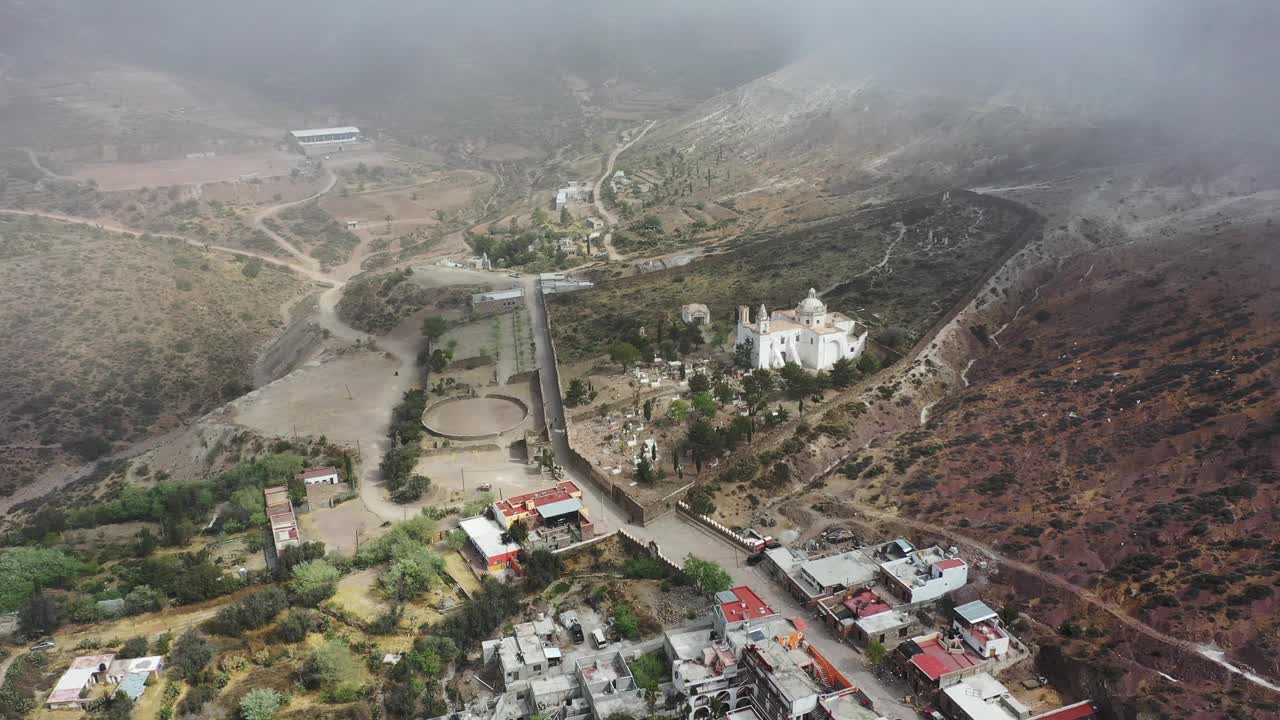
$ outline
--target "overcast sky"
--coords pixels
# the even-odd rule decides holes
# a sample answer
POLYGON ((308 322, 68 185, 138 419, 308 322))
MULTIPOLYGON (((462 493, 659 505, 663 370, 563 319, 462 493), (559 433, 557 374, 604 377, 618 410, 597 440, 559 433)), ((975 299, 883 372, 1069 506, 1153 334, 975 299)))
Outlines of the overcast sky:
MULTIPOLYGON (((54 8, 95 31, 104 52, 166 53, 204 64, 238 66, 250 74, 268 72, 274 63, 321 69, 352 68, 351 77, 367 82, 360 68, 400 68, 413 73, 450 73, 453 63, 484 63, 536 72, 553 62, 578 63, 589 69, 622 60, 631 71, 644 67, 674 75, 687 65, 732 84, 796 58, 818 55, 856 82, 871 79, 887 86, 983 97, 1010 94, 1077 107, 1157 112, 1204 124, 1271 126, 1280 108, 1275 77, 1280 61, 1280 0, 649 0, 639 3, 605 0, 491 0, 472 3, 436 0, 219 0, 59 0, 0 0, 1 20, 54 8)), ((65 31, 75 36, 75 22, 58 21, 33 35, 65 31)))

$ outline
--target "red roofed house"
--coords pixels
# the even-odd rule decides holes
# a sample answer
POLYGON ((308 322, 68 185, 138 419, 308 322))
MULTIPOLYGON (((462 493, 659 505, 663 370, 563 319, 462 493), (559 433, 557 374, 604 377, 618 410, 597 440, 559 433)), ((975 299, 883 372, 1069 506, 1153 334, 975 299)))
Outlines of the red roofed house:
POLYGON ((295 479, 303 481, 306 485, 317 484, 337 484, 340 480, 338 472, 336 468, 329 466, 307 468, 295 476, 295 479))
POLYGON ((992 662, 971 652, 960 638, 945 638, 937 632, 907 640, 898 645, 895 651, 896 658, 910 684, 919 692, 931 691, 954 684, 962 679, 982 672, 992 662))
POLYGON ((539 513, 540 508, 548 506, 566 513, 579 511, 582 507, 581 502, 582 492, 573 481, 562 481, 553 488, 546 488, 529 493, 508 498, 494 503, 492 507, 494 517, 504 529, 509 529, 513 522, 529 520, 525 525, 538 526, 543 520, 552 518, 543 518, 539 513), (564 502, 569 500, 579 500, 577 504, 564 502))
POLYGON ((746 622, 756 622, 779 616, 778 612, 771 607, 748 586, 740 586, 716 594, 717 605, 714 609, 714 621, 723 638, 725 632, 741 627, 746 622))
POLYGON ((1000 657, 1009 652, 1010 636, 1002 625, 997 613, 980 600, 957 606, 954 610, 955 616, 952 626, 959 631, 963 640, 982 657, 1000 657))

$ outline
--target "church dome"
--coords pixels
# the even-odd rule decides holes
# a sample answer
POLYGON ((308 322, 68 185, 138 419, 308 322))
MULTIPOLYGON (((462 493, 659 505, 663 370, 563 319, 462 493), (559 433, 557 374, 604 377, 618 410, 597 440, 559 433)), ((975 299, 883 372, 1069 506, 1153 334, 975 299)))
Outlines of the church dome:
POLYGON ((800 302, 797 308, 797 313, 808 315, 816 315, 826 313, 826 306, 817 298, 815 289, 811 288, 806 298, 800 302))

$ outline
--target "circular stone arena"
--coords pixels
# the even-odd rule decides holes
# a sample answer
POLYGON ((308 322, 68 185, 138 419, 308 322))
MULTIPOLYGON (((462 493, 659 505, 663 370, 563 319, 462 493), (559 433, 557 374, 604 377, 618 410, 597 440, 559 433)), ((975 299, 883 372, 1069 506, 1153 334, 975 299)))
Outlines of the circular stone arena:
POLYGON ((496 437, 519 426, 528 415, 528 406, 519 399, 502 395, 490 395, 482 397, 449 398, 435 403, 424 411, 422 423, 430 432, 443 437, 462 440, 470 440, 496 437))

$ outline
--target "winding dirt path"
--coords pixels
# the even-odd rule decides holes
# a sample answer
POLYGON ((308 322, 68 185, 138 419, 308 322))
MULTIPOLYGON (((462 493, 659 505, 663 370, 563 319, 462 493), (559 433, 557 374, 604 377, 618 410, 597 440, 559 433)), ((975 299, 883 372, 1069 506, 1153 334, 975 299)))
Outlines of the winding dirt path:
POLYGON ((326 194, 333 189, 339 179, 326 165, 324 169, 328 180, 322 189, 311 195, 301 199, 277 204, 263 209, 254 214, 252 225, 263 232, 287 252, 309 267, 314 268, 319 268, 319 262, 303 252, 289 241, 266 225, 266 219, 285 209, 312 201, 326 194))
MULTIPOLYGON (((657 121, 650 121, 635 138, 623 145, 615 147, 607 158, 605 170, 596 183, 593 192, 593 197, 595 208, 605 221, 610 229, 618 224, 617 218, 605 207, 601 194, 603 185, 612 173, 617 157, 644 137, 647 132, 655 126, 657 121)), ((605 233, 605 248, 610 260, 614 260, 619 256, 612 244, 611 233, 605 233)))

